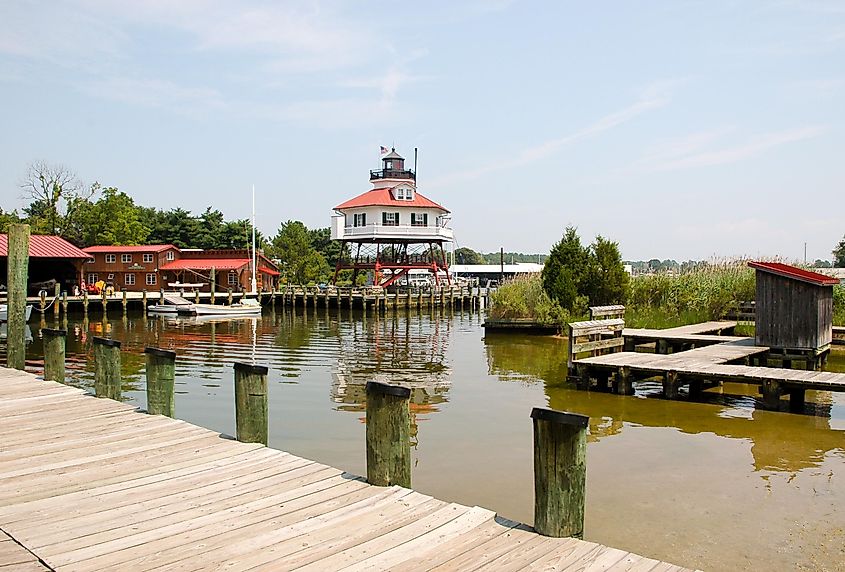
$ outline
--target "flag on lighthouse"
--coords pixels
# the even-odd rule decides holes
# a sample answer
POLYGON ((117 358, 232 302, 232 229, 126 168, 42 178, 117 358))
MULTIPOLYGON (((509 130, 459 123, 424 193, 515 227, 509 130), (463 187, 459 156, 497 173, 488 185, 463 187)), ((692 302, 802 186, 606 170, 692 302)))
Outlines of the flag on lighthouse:
POLYGON ((383 155, 389 152, 389 149, 383 146, 380 146, 380 154, 383 155))

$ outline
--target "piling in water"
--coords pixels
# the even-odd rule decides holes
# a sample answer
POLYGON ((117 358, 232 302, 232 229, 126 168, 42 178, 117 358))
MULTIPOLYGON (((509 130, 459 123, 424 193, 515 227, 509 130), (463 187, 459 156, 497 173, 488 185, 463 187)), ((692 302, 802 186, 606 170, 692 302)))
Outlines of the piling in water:
POLYGON ((409 406, 410 388, 395 386, 377 382, 368 382, 366 386, 366 443, 367 479, 370 484, 380 486, 396 485, 411 488, 410 419, 409 406))
POLYGON ((146 373, 147 407, 148 413, 153 415, 160 414, 173 418, 175 414, 174 383, 175 375, 175 352, 147 346, 145 350, 146 360, 146 373))
POLYGON ((27 289, 29 250, 30 226, 26 224, 11 224, 8 229, 7 289, 7 366, 14 369, 23 370, 25 366, 26 293, 27 289))
POLYGON ((268 444, 268 393, 267 379, 268 367, 259 365, 234 362, 235 406, 237 439, 242 442, 268 444))
POLYGON ((65 381, 65 370, 66 330, 60 329, 52 329, 42 328, 41 333, 43 341, 44 355, 44 379, 64 383, 65 381))
POLYGON ((535 493, 534 527, 539 534, 552 537, 583 537, 586 469, 586 432, 589 420, 588 416, 535 407, 532 411, 534 442, 534 471, 535 493))
POLYGON ((101 397, 119 400, 121 396, 121 370, 120 341, 94 336, 93 341, 95 368, 95 393, 97 397, 101 397))

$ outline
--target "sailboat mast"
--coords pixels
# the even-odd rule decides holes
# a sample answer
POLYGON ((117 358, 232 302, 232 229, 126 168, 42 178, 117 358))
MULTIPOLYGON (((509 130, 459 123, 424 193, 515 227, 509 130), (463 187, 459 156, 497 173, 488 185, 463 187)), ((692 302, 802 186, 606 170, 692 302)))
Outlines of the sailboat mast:
POLYGON ((252 190, 252 242, 251 287, 251 291, 256 294, 257 291, 256 268, 256 240, 255 217, 255 187, 253 183, 252 190))

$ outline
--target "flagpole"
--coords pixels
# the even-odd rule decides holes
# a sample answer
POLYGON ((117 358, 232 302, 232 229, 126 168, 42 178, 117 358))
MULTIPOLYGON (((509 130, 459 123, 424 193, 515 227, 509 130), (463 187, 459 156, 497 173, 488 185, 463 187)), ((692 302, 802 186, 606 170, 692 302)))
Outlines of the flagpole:
POLYGON ((251 289, 252 293, 257 293, 256 266, 256 240, 255 217, 255 186, 253 183, 252 188, 252 260, 251 289))

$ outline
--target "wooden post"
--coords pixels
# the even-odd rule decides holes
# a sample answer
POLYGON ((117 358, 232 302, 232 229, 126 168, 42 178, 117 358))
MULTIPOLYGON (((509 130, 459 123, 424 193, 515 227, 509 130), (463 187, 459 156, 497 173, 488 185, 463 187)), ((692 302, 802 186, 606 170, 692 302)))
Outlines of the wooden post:
POLYGON ((39 302, 40 313, 43 315, 46 310, 46 290, 42 289, 39 292, 40 301, 39 302))
POLYGON ((210 271, 210 303, 213 304, 215 303, 216 285, 216 268, 212 267, 210 271))
POLYGON ((142 292, 142 311, 145 316, 147 312, 147 291, 145 288, 142 292))
POLYGON ((242 442, 268 444, 268 393, 267 379, 268 367, 264 366, 234 362, 234 374, 237 439, 242 442))
POLYGON ((121 396, 121 370, 120 341, 99 337, 93 337, 95 369, 95 393, 97 397, 101 397, 119 400, 121 396))
POLYGON ((66 319, 67 316, 68 300, 67 290, 62 293, 62 298, 61 302, 62 308, 62 312, 66 319))
POLYGON ((621 366, 617 371, 617 393, 623 395, 634 395, 633 381, 629 366, 621 366))
POLYGON ((41 328, 44 353, 44 379, 50 381, 65 382, 65 362, 66 330, 41 328))
POLYGON ((664 396, 668 399, 677 399, 678 395, 678 390, 679 384, 678 379, 678 375, 676 371, 668 371, 664 374, 663 385, 663 390, 664 396))
POLYGON ((763 404, 766 409, 773 410, 779 410, 780 400, 783 391, 779 382, 775 380, 763 380, 761 387, 761 391, 763 398, 763 404))
POLYGON ((369 381, 366 385, 366 442, 367 480, 371 485, 382 486, 396 485, 411 488, 410 423, 409 400, 410 400, 410 388, 369 381))
POLYGON ((101 298, 104 316, 108 315, 107 314, 107 288, 104 288, 101 293, 101 298))
POLYGON ((802 412, 804 408, 805 402, 805 389, 799 388, 793 388, 788 390, 789 398, 789 407, 790 411, 795 412, 802 412))
POLYGON ((173 418, 175 414, 174 382, 175 376, 175 364, 176 352, 152 347, 146 347, 145 351, 146 357, 146 378, 147 410, 149 414, 154 415, 160 414, 173 418))
POLYGON ((25 224, 11 224, 8 229, 7 288, 7 367, 24 371, 26 344, 25 336, 26 326, 26 301, 29 255, 30 226, 25 224))
POLYGON ((534 528, 540 534, 552 537, 583 537, 586 470, 586 431, 589 421, 589 416, 535 407, 532 411, 534 442, 534 472, 535 494, 534 528))
POLYGON ((54 287, 54 295, 53 308, 54 318, 58 319, 60 310, 59 300, 61 295, 61 285, 57 282, 54 287))
POLYGON ((87 289, 83 291, 83 308, 84 314, 87 318, 88 314, 88 306, 89 302, 88 297, 88 293, 87 289))
POLYGON ((195 289, 194 294, 194 303, 200 304, 200 299, 199 290, 197 289, 195 289))
POLYGON ((124 288, 122 291, 122 305, 123 313, 126 314, 127 312, 127 306, 128 302, 127 297, 127 292, 124 288))
POLYGON ((227 302, 229 306, 231 306, 233 301, 233 295, 231 287, 229 288, 228 289, 228 295, 227 302))

